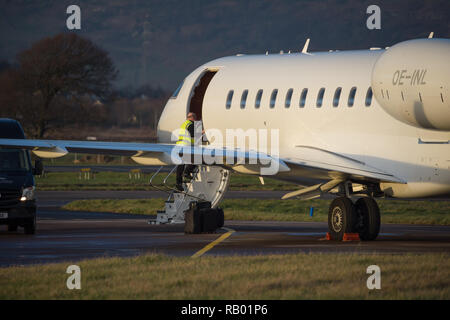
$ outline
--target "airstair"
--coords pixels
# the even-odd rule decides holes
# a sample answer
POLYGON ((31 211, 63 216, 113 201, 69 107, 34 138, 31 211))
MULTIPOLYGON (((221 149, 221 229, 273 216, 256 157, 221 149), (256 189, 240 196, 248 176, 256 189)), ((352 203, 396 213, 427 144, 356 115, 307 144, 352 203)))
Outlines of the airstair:
POLYGON ((149 220, 149 224, 173 224, 185 222, 185 212, 191 207, 192 203, 201 202, 211 202, 211 208, 215 208, 223 198, 229 183, 230 177, 229 171, 219 166, 210 166, 198 165, 193 173, 193 178, 188 182, 183 184, 183 191, 179 191, 173 186, 168 183, 170 177, 177 170, 175 165, 163 179, 161 184, 154 183, 156 177, 162 173, 163 165, 150 177, 150 186, 156 190, 162 191, 168 195, 165 205, 164 210, 158 210, 156 219, 149 220))

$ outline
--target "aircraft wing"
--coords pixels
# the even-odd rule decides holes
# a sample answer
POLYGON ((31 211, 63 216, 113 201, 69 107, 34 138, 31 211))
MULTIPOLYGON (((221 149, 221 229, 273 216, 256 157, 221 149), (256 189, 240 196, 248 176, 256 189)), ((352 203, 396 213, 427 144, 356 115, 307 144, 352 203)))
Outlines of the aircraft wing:
POLYGON ((279 159, 260 152, 247 151, 243 151, 236 149, 211 147, 207 146, 184 147, 173 144, 147 143, 118 142, 81 141, 59 140, 42 140, 20 139, 0 139, 0 147, 25 149, 30 150, 38 156, 44 158, 58 158, 70 153, 106 154, 113 155, 127 156, 139 163, 147 165, 172 165, 176 164, 187 163, 196 159, 207 159, 211 161, 221 159, 216 163, 205 163, 208 164, 216 164, 230 166, 240 165, 240 163, 253 163, 254 169, 258 169, 263 166, 268 166, 275 161, 282 172, 290 169, 279 159))
POLYGON ((349 156, 310 146, 303 146, 299 145, 294 148, 287 157, 282 158, 292 171, 296 171, 298 175, 313 179, 330 181, 333 180, 341 180, 368 181, 405 183, 405 181, 391 173, 372 166, 364 162, 349 156))
POLYGON ((252 151, 242 151, 237 149, 221 148, 209 146, 181 147, 171 144, 149 143, 115 142, 83 141, 53 140, 7 139, 0 139, 0 147, 27 149, 32 151, 38 156, 44 158, 57 158, 72 153, 105 154, 127 156, 139 163, 147 165, 169 165, 186 163, 184 155, 190 159, 198 155, 202 160, 208 157, 222 160, 218 163, 205 163, 209 164, 216 164, 228 166, 239 172, 253 174, 261 174, 261 166, 266 168, 275 162, 277 166, 277 172, 288 172, 298 177, 304 177, 307 185, 311 185, 311 181, 325 181, 350 179, 354 180, 404 183, 404 181, 392 174, 370 166, 363 162, 341 154, 310 146, 297 146, 288 154, 281 158, 273 157, 265 153, 252 151))

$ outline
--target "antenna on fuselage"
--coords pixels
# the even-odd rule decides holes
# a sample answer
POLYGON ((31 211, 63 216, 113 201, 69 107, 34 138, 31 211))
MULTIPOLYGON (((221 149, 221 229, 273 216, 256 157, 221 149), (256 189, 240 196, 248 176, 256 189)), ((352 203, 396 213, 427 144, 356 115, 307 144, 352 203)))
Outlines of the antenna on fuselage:
POLYGON ((307 39, 304 46, 302 50, 302 53, 306 53, 304 54, 309 53, 307 52, 310 40, 310 38, 307 38, 307 39))
POLYGON ((430 32, 429 36, 427 37, 430 39, 434 37, 434 32, 430 32))

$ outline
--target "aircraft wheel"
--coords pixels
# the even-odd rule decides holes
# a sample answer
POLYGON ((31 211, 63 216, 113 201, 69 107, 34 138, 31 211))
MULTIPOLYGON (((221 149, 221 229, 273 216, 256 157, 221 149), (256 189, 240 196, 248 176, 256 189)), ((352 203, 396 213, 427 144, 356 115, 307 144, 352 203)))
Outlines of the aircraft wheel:
POLYGON ((350 199, 346 197, 340 197, 333 200, 329 208, 328 220, 329 234, 332 240, 336 240, 340 241, 343 239, 344 233, 348 233, 352 232, 353 224, 354 226, 356 216, 354 206, 350 199))
POLYGON ((376 239, 379 233, 380 229, 380 213, 379 208, 376 202, 373 198, 364 197, 357 200, 355 204, 356 220, 354 231, 358 233, 361 240, 370 241, 376 239))

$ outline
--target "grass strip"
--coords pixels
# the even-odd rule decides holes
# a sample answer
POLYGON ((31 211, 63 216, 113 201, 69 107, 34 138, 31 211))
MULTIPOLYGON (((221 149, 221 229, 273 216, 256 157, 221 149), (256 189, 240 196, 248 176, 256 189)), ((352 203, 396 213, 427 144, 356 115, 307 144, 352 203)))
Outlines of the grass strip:
MULTIPOLYGON (((263 199, 226 199, 220 205, 224 210, 226 220, 265 221, 305 221, 326 222, 330 200, 317 199, 305 201, 301 201, 293 199, 289 200, 263 199), (314 215, 310 216, 310 207, 314 207, 314 215)), ((407 201, 382 199, 377 201, 380 207, 382 223, 428 224, 433 225, 450 225, 450 201, 407 201)), ((157 210, 164 208, 164 199, 98 199, 94 200, 76 200, 62 207, 67 210, 78 211, 128 213, 136 214, 155 215, 157 210)))
MULTIPOLYGON (((76 172, 50 172, 41 177, 36 177, 37 190, 45 191, 96 190, 121 190, 153 190, 149 185, 149 181, 152 174, 141 174, 140 178, 136 179, 132 173, 131 177, 128 172, 97 172, 94 178, 84 179, 84 173, 76 172)), ((259 177, 239 174, 232 174, 229 190, 296 190, 296 185, 268 178, 265 179, 265 184, 261 185, 259 177)), ((155 177, 154 184, 161 184, 168 173, 162 173, 155 177)), ((175 175, 173 174, 167 181, 168 185, 175 185, 175 175)))
POLYGON ((0 268, 0 299, 450 299, 450 260, 448 254, 400 255, 332 254, 293 254, 291 255, 241 256, 222 257, 206 256, 196 259, 158 255, 147 255, 131 258, 104 258, 87 260, 75 263, 81 267, 81 290, 67 290, 66 283, 68 276, 66 269, 71 263, 65 263, 20 267, 0 268), (366 271, 369 265, 378 265, 381 270, 381 290, 368 290, 366 284, 369 276, 366 271))

